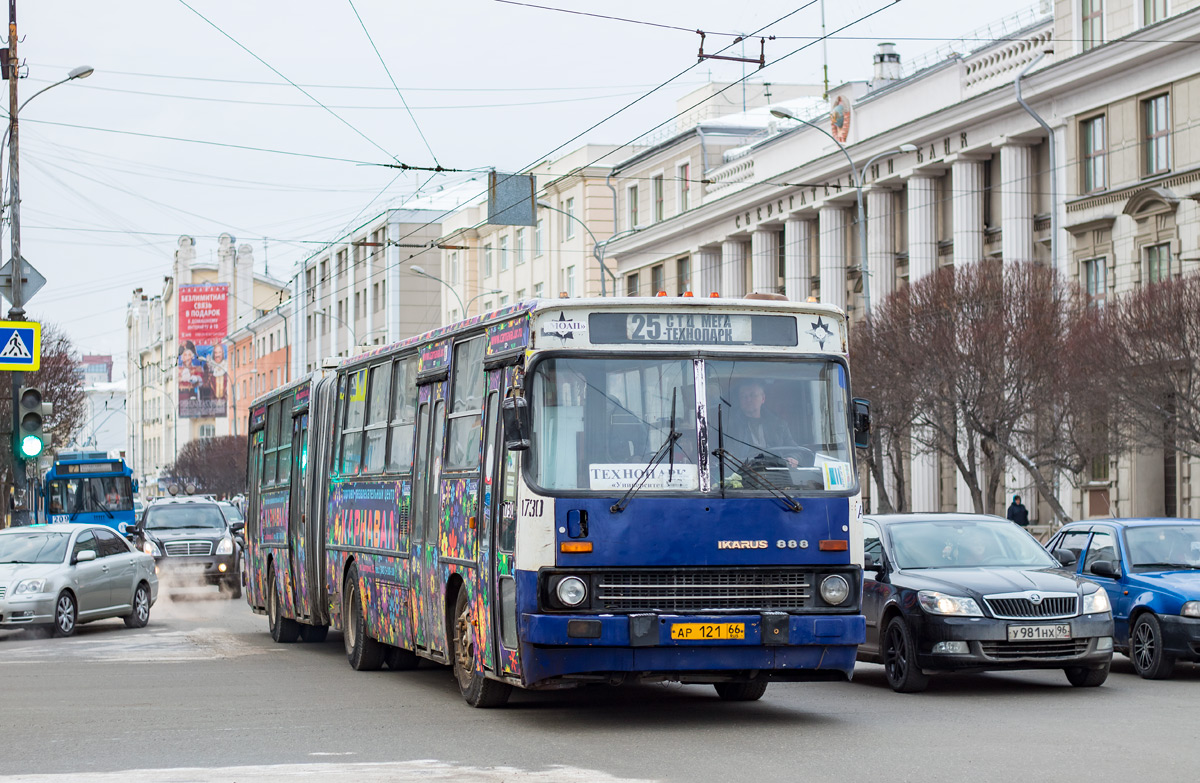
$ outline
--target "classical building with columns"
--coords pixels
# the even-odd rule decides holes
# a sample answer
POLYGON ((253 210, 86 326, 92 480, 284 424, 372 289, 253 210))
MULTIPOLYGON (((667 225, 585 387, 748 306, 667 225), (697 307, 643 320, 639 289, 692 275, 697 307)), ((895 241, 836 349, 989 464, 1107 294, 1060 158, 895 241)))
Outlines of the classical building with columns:
MULTIPOLYGON (((848 82, 829 92, 829 103, 808 107, 796 100, 778 103, 780 118, 761 135, 693 168, 684 196, 661 210, 651 187, 658 172, 693 153, 690 139, 620 162, 612 173, 618 192, 617 237, 607 248, 628 295, 649 295, 678 288, 737 297, 752 291, 785 293, 791 300, 811 297, 846 308, 853 320, 895 291, 945 265, 971 264, 985 258, 1052 264, 1102 299, 1164 276, 1200 272, 1200 128, 1200 82, 1194 44, 1200 37, 1200 2, 1047 1, 999 25, 1003 35, 965 36, 958 49, 905 68, 893 44, 880 44, 870 81, 848 82), (1020 73, 1024 99, 1037 118, 1019 104, 1013 84, 1020 73), (865 212, 865 233, 858 217, 859 183, 865 212), (684 270, 694 277, 680 286, 684 270)), ((1063 485, 1060 499, 1074 516, 1200 515, 1200 469, 1165 443, 1162 450, 1120 455, 1063 485)), ((908 506, 916 511, 971 510, 970 496, 952 468, 933 455, 917 452, 909 459, 908 506)), ((1030 504, 1034 517, 1048 522, 1048 511, 1030 504)), ((1022 475, 1011 475, 1009 489, 1028 483, 1022 475)))

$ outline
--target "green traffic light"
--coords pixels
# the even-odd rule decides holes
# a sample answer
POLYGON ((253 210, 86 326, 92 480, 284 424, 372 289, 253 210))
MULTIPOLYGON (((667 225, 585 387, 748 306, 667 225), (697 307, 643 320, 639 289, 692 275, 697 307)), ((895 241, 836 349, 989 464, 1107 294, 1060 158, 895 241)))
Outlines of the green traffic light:
POLYGON ((22 438, 20 445, 21 454, 25 458, 33 458, 39 456, 44 449, 44 445, 41 439, 34 435, 27 435, 22 438))

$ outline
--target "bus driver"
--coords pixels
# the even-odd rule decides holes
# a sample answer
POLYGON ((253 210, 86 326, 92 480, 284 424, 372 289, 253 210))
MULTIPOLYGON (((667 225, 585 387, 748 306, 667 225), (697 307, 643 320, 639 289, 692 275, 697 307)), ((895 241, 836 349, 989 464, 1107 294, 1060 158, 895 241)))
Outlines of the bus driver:
MULTIPOLYGON (((726 446, 735 458, 744 461, 751 460, 763 452, 770 457, 774 448, 795 448, 798 444, 792 436, 787 422, 764 408, 766 393, 761 382, 754 380, 742 380, 734 382, 733 389, 734 406, 723 427, 726 446)), ((784 458, 789 467, 797 467, 799 463, 795 457, 789 456, 784 458)))

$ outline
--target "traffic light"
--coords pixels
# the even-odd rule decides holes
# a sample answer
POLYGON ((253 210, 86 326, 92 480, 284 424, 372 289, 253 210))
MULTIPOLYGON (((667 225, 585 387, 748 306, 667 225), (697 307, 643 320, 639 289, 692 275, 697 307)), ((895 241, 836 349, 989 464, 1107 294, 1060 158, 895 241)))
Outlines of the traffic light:
POLYGON ((28 460, 38 457, 44 449, 43 417, 49 406, 43 402, 41 389, 35 387, 21 387, 18 394, 18 427, 15 446, 18 457, 28 460))

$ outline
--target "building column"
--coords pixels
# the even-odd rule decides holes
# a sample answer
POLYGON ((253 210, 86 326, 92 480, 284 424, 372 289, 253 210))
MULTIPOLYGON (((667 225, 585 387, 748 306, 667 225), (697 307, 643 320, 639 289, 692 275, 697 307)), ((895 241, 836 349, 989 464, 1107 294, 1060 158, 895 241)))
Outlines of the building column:
POLYGON ((744 286, 746 255, 746 249, 743 241, 734 239, 723 241, 721 251, 721 284, 718 290, 723 298, 739 298, 744 296, 744 286))
POLYGON ((339 302, 344 284, 338 269, 338 255, 340 251, 338 246, 333 247, 330 258, 330 276, 331 280, 329 309, 330 317, 331 347, 331 355, 338 356, 342 342, 342 334, 346 327, 344 322, 347 315, 344 311, 339 315, 337 306, 339 302))
MULTIPOLYGON (((400 339, 400 312, 395 303, 399 301, 401 250, 397 245, 389 244, 389 240, 393 240, 401 235, 398 221, 394 219, 389 219, 387 230, 384 240, 386 247, 386 283, 384 287, 383 302, 388 344, 396 342, 400 339)), ((444 320, 445 307, 442 311, 444 320)))
POLYGON ((811 252, 812 220, 792 218, 785 222, 785 296, 791 301, 806 301, 811 291, 810 271, 811 267, 811 252))
POLYGON ((844 310, 846 306, 846 212, 842 207, 834 205, 821 206, 818 213, 820 266, 820 299, 822 303, 834 305, 844 310))
POLYGON ((751 238, 751 276, 753 293, 778 293, 778 232, 774 229, 758 229, 753 232, 751 238))
POLYGON ((895 290, 895 241, 893 205, 894 193, 890 190, 876 187, 867 190, 867 271, 870 276, 870 287, 873 307, 881 306, 895 290))
MULTIPOLYGON (((908 229, 909 283, 914 283, 933 273, 937 267, 936 221, 936 184, 934 178, 929 176, 914 176, 907 179, 908 199, 908 229)), ((939 463, 937 453, 920 450, 914 447, 911 457, 911 474, 912 510, 916 512, 935 512, 940 510, 939 483, 939 463)), ((922 433, 923 439, 928 439, 928 433, 922 433)))
POLYGON ((300 263, 299 271, 291 285, 292 300, 291 335, 291 378, 298 378, 304 374, 306 367, 307 345, 307 336, 305 320, 307 309, 306 271, 304 265, 300 263))
POLYGON ((963 266, 979 262, 983 259, 984 234, 983 194, 984 166, 982 161, 970 159, 958 159, 952 165, 953 194, 952 198, 953 242, 955 266, 963 266))
POLYGON ((317 279, 317 293, 312 309, 314 317, 314 343, 316 354, 313 358, 315 366, 319 367, 328 353, 326 339, 329 324, 333 321, 327 317, 327 304, 326 297, 329 285, 325 277, 329 273, 332 256, 326 260, 326 275, 322 275, 321 264, 321 258, 316 260, 314 273, 317 279))
POLYGON ((701 248, 694 255, 696 266, 696 280, 694 292, 697 296, 708 297, 711 293, 720 291, 721 281, 721 266, 722 254, 720 249, 701 248))
POLYGON ((360 340, 366 334, 358 335, 357 308, 355 302, 358 283, 357 279, 355 254, 358 248, 351 244, 347 246, 347 313, 348 343, 352 356, 360 340))
POLYGON ((936 187, 935 178, 928 176, 912 176, 907 180, 908 212, 908 227, 909 283, 914 283, 936 271, 937 264, 936 215, 936 187))
POLYGON ((1033 151, 1031 147, 1019 144, 1005 144, 1001 149, 1001 206, 1002 252, 1004 261, 1008 263, 1031 262, 1035 259, 1034 242, 1033 189, 1037 184, 1032 172, 1033 160, 1033 151))

